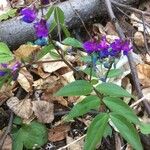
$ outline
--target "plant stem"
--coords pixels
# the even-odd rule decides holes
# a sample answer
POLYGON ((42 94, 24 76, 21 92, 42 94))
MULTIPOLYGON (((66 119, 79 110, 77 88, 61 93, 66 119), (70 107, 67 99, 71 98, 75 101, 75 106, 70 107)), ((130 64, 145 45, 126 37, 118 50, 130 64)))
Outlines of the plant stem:
MULTIPOLYGON (((129 64, 131 70, 131 74, 133 79, 137 94, 139 99, 143 97, 143 96, 140 85, 137 72, 136 69, 136 67, 133 61, 133 59, 132 52, 129 52, 127 56, 129 64)), ((115 2, 113 2, 109 0, 105 0, 105 5, 106 3, 107 10, 111 19, 113 23, 114 24, 119 36, 120 36, 120 38, 124 40, 125 38, 125 36, 122 29, 119 24, 116 18, 112 9, 112 5, 111 2, 113 3, 115 2)), ((143 101, 143 104, 148 115, 150 116, 150 106, 148 102, 149 101, 143 101)), ((116 2, 114 3, 116 4, 116 2)), ((117 6, 119 6, 118 4, 117 6)))

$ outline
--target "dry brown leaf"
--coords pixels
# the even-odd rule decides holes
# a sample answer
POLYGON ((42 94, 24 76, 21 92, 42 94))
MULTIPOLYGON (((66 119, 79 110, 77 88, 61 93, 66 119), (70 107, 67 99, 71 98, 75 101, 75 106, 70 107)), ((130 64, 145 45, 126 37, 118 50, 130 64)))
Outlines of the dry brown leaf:
POLYGON ((0 107, 3 103, 3 102, 7 101, 6 100, 14 95, 12 92, 12 88, 9 84, 9 86, 6 84, 4 84, 1 89, 0 92, 0 107))
POLYGON ((138 66, 137 64, 137 68, 136 66, 137 70, 138 76, 141 84, 145 87, 149 87, 150 85, 150 65, 146 64, 139 64, 138 66))
POLYGON ((49 130, 48 137, 49 141, 54 142, 60 141, 66 138, 67 133, 70 129, 70 126, 65 124, 61 125, 60 125, 53 128, 49 130))
POLYGON ((30 118, 30 117, 33 113, 31 99, 26 99, 20 100, 16 97, 11 97, 11 98, 6 101, 8 102, 6 102, 8 107, 18 116, 24 119, 26 119, 30 118))
POLYGON ((114 26, 112 23, 113 22, 107 22, 106 27, 105 25, 105 30, 107 34, 112 35, 118 36, 118 35, 114 26))
MULTIPOLYGON (((122 86, 125 90, 126 88, 126 92, 127 91, 130 93, 132 93, 132 86, 130 82, 130 79, 127 77, 126 77, 122 79, 122 86)), ((124 101, 128 104, 130 102, 131 98, 129 97, 124 97, 124 101)))
POLYGON ((54 117, 54 111, 53 113, 54 105, 52 103, 44 101, 32 101, 32 106, 33 104, 32 110, 33 110, 35 115, 37 118, 39 122, 46 123, 51 123, 53 121, 54 117))
POLYGON ((14 52, 14 53, 16 57, 16 58, 20 60, 20 59, 24 59, 32 55, 33 54, 37 53, 40 49, 40 47, 38 46, 34 46, 36 45, 32 46, 34 45, 22 45, 15 51, 14 52))
MULTIPOLYGON (((131 24, 135 27, 137 27, 139 32, 144 32, 144 27, 142 23, 138 23, 143 21, 137 17, 133 12, 131 15, 131 24)), ((150 34, 148 33, 150 33, 150 28, 148 26, 144 26, 146 27, 146 33, 150 34)))
POLYGON ((144 58, 143 58, 145 62, 145 63, 150 65, 150 55, 148 54, 146 54, 144 58))
POLYGON ((33 91, 32 90, 33 76, 25 69, 21 69, 18 76, 17 80, 23 89, 27 92, 33 91))
POLYGON ((136 32, 134 35, 134 42, 137 46, 144 47, 144 42, 145 44, 144 40, 144 37, 142 32, 136 32))
POLYGON ((44 100, 48 101, 52 101, 50 102, 55 101, 56 101, 64 106, 68 106, 68 105, 67 101, 62 97, 64 96, 61 96, 57 97, 59 96, 54 96, 54 92, 55 94, 62 86, 63 88, 63 85, 60 81, 59 79, 57 82, 55 82, 49 87, 45 90, 41 98, 44 100))
MULTIPOLYGON (((67 67, 67 66, 64 62, 60 61, 62 62, 56 62, 44 63, 42 64, 43 68, 44 71, 50 73, 51 73, 63 67, 67 67)), ((39 60, 42 61, 47 61, 54 60, 50 54, 49 53, 47 54, 41 59, 39 60)))
POLYGON ((93 23, 93 30, 94 34, 99 36, 100 38, 102 35, 106 35, 104 26, 103 25, 99 23, 95 23, 94 25, 93 23))
MULTIPOLYGON (((67 150, 83 150, 84 140, 84 138, 83 138, 80 140, 74 143, 73 142, 76 140, 71 137, 67 136, 66 138, 67 146, 68 144, 67 150), (74 144, 71 144, 72 142, 74 144)), ((76 139, 80 138, 81 137, 76 137, 76 139)))
MULTIPOLYGON (((3 146, 1 150, 12 150, 12 140, 10 136, 8 134, 6 138, 4 141, 4 142, 3 146)), ((3 133, 0 129, 0 138, 1 140, 1 136, 3 135, 3 133)))

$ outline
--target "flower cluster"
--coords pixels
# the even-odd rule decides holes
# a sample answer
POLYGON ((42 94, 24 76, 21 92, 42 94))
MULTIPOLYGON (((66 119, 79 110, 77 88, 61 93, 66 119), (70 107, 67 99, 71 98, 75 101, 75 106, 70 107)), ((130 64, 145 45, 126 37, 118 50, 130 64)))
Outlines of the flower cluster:
POLYGON ((13 80, 15 80, 18 74, 18 71, 21 66, 22 65, 18 62, 15 63, 15 64, 10 67, 8 64, 1 64, 1 68, 2 68, 0 71, 0 77, 2 77, 9 73, 11 73, 13 78, 13 80))
POLYGON ((83 44, 83 47, 88 54, 95 53, 97 53, 98 54, 100 58, 105 58, 109 56, 115 57, 119 55, 122 51, 124 55, 127 55, 130 50, 131 52, 132 48, 130 41, 128 40, 117 39, 113 42, 109 44, 106 39, 106 37, 103 37, 101 41, 99 42, 92 41, 88 41, 83 44))
POLYGON ((43 41, 43 37, 44 38, 48 37, 48 31, 49 33, 46 20, 44 19, 43 18, 37 21, 35 21, 37 17, 37 14, 35 8, 25 8, 23 9, 22 9, 20 13, 22 16, 22 20, 27 23, 31 23, 34 22, 34 26, 35 32, 37 37, 39 38, 38 43, 43 46, 43 42, 39 42, 39 40, 43 41))

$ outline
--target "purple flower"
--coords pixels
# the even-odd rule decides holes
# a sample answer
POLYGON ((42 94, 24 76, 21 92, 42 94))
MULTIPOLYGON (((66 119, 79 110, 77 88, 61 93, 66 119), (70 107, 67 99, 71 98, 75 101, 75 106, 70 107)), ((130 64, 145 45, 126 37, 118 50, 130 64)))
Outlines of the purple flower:
POLYGON ((106 36, 103 36, 101 41, 98 45, 98 50, 102 51, 103 50, 108 49, 109 46, 106 40, 106 36))
POLYGON ((32 23, 36 18, 36 12, 34 8, 33 9, 29 8, 25 8, 23 9, 22 9, 20 13, 22 14, 20 15, 24 15, 23 16, 22 20, 27 23, 32 23))
POLYGON ((83 46, 83 47, 88 54, 90 54, 96 51, 97 51, 97 43, 90 41, 88 41, 84 43, 83 46))
POLYGON ((123 54, 125 55, 129 54, 127 53, 133 49, 133 47, 130 42, 129 40, 126 40, 123 45, 122 48, 123 54))
POLYGON ((49 0, 41 0, 41 4, 44 5, 49 4, 49 0))
POLYGON ((132 47, 129 40, 122 41, 124 40, 121 39, 117 39, 112 43, 110 45, 110 50, 111 48, 110 54, 111 56, 115 56, 121 52, 122 50, 124 55, 125 55, 129 54, 127 53, 132 50, 132 47))
POLYGON ((0 65, 4 68, 7 68, 8 66, 8 64, 3 63, 0 65))
POLYGON ((20 68, 21 64, 18 62, 16 62, 11 68, 12 72, 14 72, 20 68))
POLYGON ((4 71, 0 70, 0 77, 5 76, 6 72, 7 71, 4 71))
POLYGON ((47 27, 46 20, 42 19, 40 21, 34 24, 35 31, 38 38, 47 37, 48 36, 48 32, 49 32, 47 27))

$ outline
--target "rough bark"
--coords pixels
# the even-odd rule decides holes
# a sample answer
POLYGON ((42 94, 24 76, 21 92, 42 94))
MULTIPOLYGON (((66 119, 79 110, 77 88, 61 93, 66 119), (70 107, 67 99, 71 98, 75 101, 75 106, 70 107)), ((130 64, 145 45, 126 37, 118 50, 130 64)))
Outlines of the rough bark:
MULTIPOLYGON (((87 23, 91 21, 92 19, 106 15, 107 13, 105 5, 104 0, 70 0, 72 7, 70 4, 68 1, 58 4, 59 7, 64 11, 66 24, 70 28, 78 27, 82 25, 81 21, 77 15, 76 14, 74 10, 76 10, 81 17, 84 22, 87 23)), ((0 41, 6 42, 10 48, 14 49, 18 47, 20 45, 27 42, 28 41, 32 41, 36 39, 35 32, 34 33, 33 22, 32 24, 28 24, 22 21, 20 17, 18 17, 2 22, 0 25, 0 41)), ((126 4, 136 4, 140 1, 138 0, 116 0, 116 2, 120 2, 126 4)), ((39 10, 38 16, 41 16, 41 11, 39 10)), ((44 10, 44 13, 46 13, 47 9, 46 7, 44 10)), ((51 24, 51 20, 49 20, 48 23, 51 24)))

